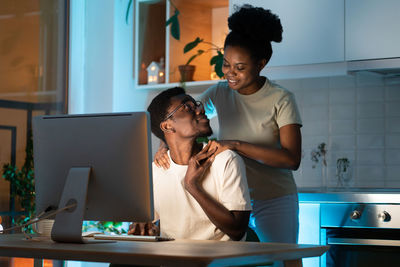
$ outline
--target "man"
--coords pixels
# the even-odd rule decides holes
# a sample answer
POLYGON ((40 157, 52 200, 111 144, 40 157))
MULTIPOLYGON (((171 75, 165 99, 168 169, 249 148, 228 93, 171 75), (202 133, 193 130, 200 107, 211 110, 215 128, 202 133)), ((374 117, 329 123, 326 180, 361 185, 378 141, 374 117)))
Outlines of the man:
MULTIPOLYGON (((242 159, 234 152, 227 150, 217 154, 215 149, 211 149, 210 142, 206 145, 196 143, 197 138, 203 136, 209 136, 212 132, 202 104, 186 94, 183 88, 176 87, 164 91, 155 97, 148 108, 151 118, 151 127, 154 134, 168 145, 171 167, 167 170, 157 167, 153 162, 153 181, 155 218, 160 220, 161 236, 183 239, 240 240, 244 238, 248 223, 251 207, 244 165, 242 159)), ((140 224, 131 224, 129 233, 157 235, 159 230, 152 223, 140 224)))

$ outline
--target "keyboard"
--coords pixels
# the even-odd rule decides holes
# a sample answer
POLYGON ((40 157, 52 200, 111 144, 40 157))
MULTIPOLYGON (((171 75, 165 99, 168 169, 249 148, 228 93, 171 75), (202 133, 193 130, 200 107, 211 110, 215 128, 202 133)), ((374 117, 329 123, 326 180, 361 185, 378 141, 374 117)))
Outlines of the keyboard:
POLYGON ((170 238, 158 236, 151 236, 131 235, 118 235, 100 234, 97 234, 93 235, 94 240, 95 239, 104 240, 125 241, 137 241, 150 242, 167 241, 171 241, 175 239, 171 238, 170 238))

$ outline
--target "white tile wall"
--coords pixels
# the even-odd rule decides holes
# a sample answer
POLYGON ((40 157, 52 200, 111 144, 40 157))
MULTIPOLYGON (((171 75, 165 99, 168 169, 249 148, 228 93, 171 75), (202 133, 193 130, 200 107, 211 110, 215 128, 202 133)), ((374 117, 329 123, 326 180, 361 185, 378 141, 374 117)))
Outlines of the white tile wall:
POLYGON ((337 152, 348 150, 355 150, 356 148, 356 136, 357 135, 354 134, 350 135, 331 135, 329 139, 328 146, 330 149, 330 151, 339 151, 337 152))
POLYGON ((391 149, 389 148, 385 150, 385 160, 386 164, 391 165, 400 165, 400 149, 391 149))
POLYGON ((298 171, 294 172, 295 179, 299 187, 318 187, 322 185, 322 173, 321 164, 312 169, 311 151, 323 142, 327 144, 327 164, 326 171, 328 186, 337 188, 336 165, 337 158, 349 158, 351 166, 350 171, 352 177, 347 186, 359 188, 400 188, 400 77, 386 77, 369 73, 358 73, 353 75, 310 79, 299 79, 278 81, 276 82, 293 92, 300 107, 303 123, 302 133, 303 139, 303 155, 302 162, 298 171))
POLYGON ((397 102, 389 102, 385 104, 385 115, 389 117, 393 116, 394 117, 400 117, 400 108, 399 110, 400 101, 395 101, 397 102))
MULTIPOLYGON (((361 134, 357 135, 357 141, 356 145, 359 149, 376 148, 384 148, 385 146, 385 137, 382 133, 381 135, 377 134, 361 134)), ((400 148, 400 144, 399 142, 399 146, 400 148)))
POLYGON ((327 119, 325 118, 328 118, 329 111, 328 113, 328 106, 326 105, 309 105, 311 106, 306 106, 302 108, 302 118, 303 122, 316 121, 323 121, 327 119))
POLYGON ((354 76, 348 75, 350 76, 339 76, 331 77, 329 80, 329 87, 332 88, 340 88, 342 89, 347 88, 354 89, 356 86, 356 80, 355 76, 354 76))
POLYGON ((358 103, 371 102, 376 102, 383 101, 385 93, 382 87, 360 87, 362 88, 357 88, 357 101, 358 103))
POLYGON ((384 169, 377 165, 358 165, 357 168, 357 172, 356 183, 362 186, 362 183, 365 182, 371 183, 371 181, 374 181, 378 183, 384 184, 384 169))
POLYGON ((400 148, 400 134, 386 134, 385 139, 385 143, 388 148, 400 148))
POLYGON ((334 120, 350 120, 348 119, 354 120, 355 118, 356 113, 355 112, 355 105, 353 104, 336 104, 334 105, 330 105, 329 110, 329 119, 334 120))
POLYGON ((368 102, 370 103, 361 103, 357 104, 357 118, 362 118, 366 119, 371 118, 375 118, 384 117, 385 115, 385 111, 383 102, 372 102, 374 103, 368 102))
POLYGON ((356 92, 355 88, 345 88, 347 89, 339 88, 335 88, 330 90, 329 91, 329 100, 331 104, 353 104, 353 106, 356 99, 356 92))
MULTIPOLYGON (((386 119, 386 132, 389 133, 400 133, 400 117, 391 117, 386 119)), ((400 106, 398 107, 399 109, 400 107, 400 106)))
POLYGON ((357 122, 357 132, 361 134, 370 133, 384 133, 385 129, 385 122, 384 118, 372 118, 368 119, 358 119, 357 122))
POLYGON ((374 165, 382 166, 384 163, 384 149, 358 149, 357 152, 357 163, 360 165, 367 165, 376 166, 374 165))
POLYGON ((399 101, 400 99, 400 95, 399 84, 395 85, 386 86, 385 91, 385 97, 387 101, 399 101))
POLYGON ((400 165, 390 165, 386 167, 386 176, 388 180, 396 180, 400 182, 400 176, 399 178, 400 169, 400 165))
POLYGON ((356 121, 354 120, 331 120, 329 121, 330 127, 329 131, 331 135, 353 134, 355 133, 355 125, 356 121))
POLYGON ((316 106, 314 105, 327 105, 328 103, 328 90, 323 88, 321 89, 311 88, 305 88, 303 92, 303 107, 304 105, 304 104, 316 106))
POLYGON ((329 128, 329 124, 328 120, 324 121, 315 121, 303 122, 302 132, 306 135, 327 135, 328 133, 329 128))

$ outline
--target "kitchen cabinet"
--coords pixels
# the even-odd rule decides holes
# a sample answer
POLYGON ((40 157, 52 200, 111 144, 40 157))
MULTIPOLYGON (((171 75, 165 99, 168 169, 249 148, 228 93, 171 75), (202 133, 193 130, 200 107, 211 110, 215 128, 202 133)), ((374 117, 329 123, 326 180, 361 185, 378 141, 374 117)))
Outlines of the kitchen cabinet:
MULTIPOLYGON (((299 203, 299 235, 298 244, 320 244, 320 204, 316 202, 314 203, 299 203)), ((312 258, 307 258, 303 259, 303 267, 316 267, 320 266, 321 257, 314 257, 312 258)))
POLYGON ((215 74, 213 68, 209 63, 211 58, 216 52, 212 50, 209 51, 210 45, 202 44, 186 54, 183 53, 184 46, 198 37, 216 45, 222 48, 225 36, 228 32, 227 23, 227 19, 229 12, 229 0, 195 0, 191 1, 183 0, 177 0, 169 1, 163 0, 159 1, 137 0, 135 4, 135 72, 134 76, 137 81, 137 88, 152 89, 166 88, 179 85, 181 79, 178 66, 186 63, 190 57, 196 53, 199 48, 206 51, 192 61, 190 65, 195 65, 196 69, 194 73, 194 82, 185 82, 188 87, 204 86, 205 87, 217 82, 219 79, 215 74), (173 38, 170 32, 171 24, 166 27, 166 21, 175 14, 175 9, 179 10, 178 21, 179 19, 180 37, 179 41, 173 38), (153 68, 156 72, 163 72, 161 77, 155 83, 149 75, 150 71, 149 66, 153 68))
POLYGON ((281 43, 273 43, 273 55, 270 61, 269 66, 273 67, 321 63, 340 62, 344 62, 344 0, 309 0, 305 1, 281 0, 277 1, 273 0, 255 0, 251 1, 235 0, 230 0, 231 9, 235 5, 241 6, 245 3, 269 9, 280 17, 283 28, 283 39, 281 43))
POLYGON ((361 60, 400 57, 400 32, 399 28, 400 22, 400 1, 396 0, 386 0, 382 1, 370 0, 345 0, 345 30, 346 34, 345 51, 345 59, 350 61, 353 60, 361 60))

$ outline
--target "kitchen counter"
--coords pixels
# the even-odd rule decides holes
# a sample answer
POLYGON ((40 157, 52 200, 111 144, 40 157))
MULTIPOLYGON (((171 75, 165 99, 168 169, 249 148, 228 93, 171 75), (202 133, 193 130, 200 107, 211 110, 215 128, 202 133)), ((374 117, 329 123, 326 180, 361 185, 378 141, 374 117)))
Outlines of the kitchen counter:
POLYGON ((312 202, 321 203, 359 203, 392 204, 400 204, 400 191, 394 191, 392 192, 325 192, 309 192, 305 193, 299 192, 298 194, 300 203, 314 203, 312 202))

